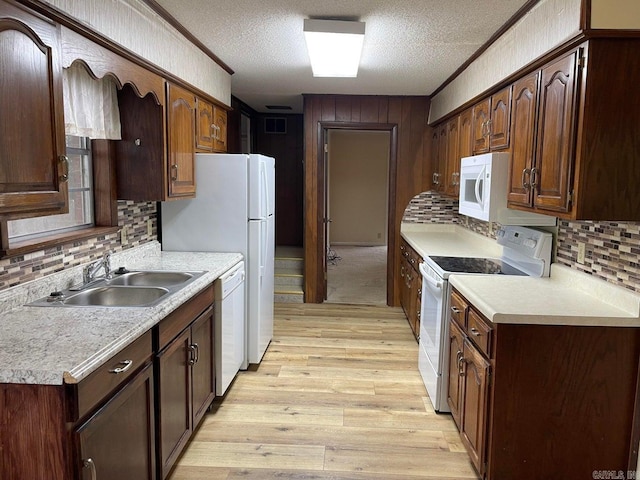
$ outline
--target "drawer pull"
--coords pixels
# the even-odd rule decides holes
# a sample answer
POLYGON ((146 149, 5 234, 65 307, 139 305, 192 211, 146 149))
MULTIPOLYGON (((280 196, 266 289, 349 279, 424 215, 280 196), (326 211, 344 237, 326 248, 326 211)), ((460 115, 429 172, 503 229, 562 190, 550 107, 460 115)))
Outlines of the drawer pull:
POLYGON ((454 314, 458 315, 459 314, 462 312, 458 307, 452 306, 451 305, 451 310, 454 314))
POLYGON ((481 332, 476 329, 477 328, 471 327, 473 328, 470 328, 471 333, 475 336, 481 336, 481 332))
POLYGON ((457 353, 457 360, 458 372, 459 376, 464 376, 464 364, 465 360, 464 357, 463 352, 459 351, 457 353))
POLYGON ((97 474, 95 464, 91 458, 89 458, 83 461, 83 468, 87 468, 90 470, 91 480, 97 480, 97 474))
POLYGON ((133 364, 133 360, 125 360, 120 362, 119 361, 119 365, 123 365, 112 369, 108 371, 111 373, 118 374, 123 373, 130 369, 133 364))

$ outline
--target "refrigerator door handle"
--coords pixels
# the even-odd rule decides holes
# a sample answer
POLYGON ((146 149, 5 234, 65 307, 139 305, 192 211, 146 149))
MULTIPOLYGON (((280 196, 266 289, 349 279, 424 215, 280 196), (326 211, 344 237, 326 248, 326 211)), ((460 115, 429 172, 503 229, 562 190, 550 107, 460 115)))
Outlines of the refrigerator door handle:
POLYGON ((267 253, 267 245, 266 230, 267 224, 266 220, 262 220, 260 224, 261 247, 260 260, 260 279, 261 283, 265 273, 265 269, 267 253))
POLYGON ((261 206, 262 210, 261 213, 261 217, 265 219, 268 214, 269 210, 268 202, 270 197, 269 194, 269 188, 266 170, 266 165, 263 161, 260 166, 260 170, 262 187, 262 199, 261 206))

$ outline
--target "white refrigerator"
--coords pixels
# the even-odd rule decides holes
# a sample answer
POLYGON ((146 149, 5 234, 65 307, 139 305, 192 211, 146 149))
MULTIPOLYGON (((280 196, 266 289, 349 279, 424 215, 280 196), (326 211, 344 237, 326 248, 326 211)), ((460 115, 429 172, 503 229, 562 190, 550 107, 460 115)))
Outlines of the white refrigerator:
POLYGON ((162 249, 166 251, 239 252, 244 256, 246 267, 245 309, 246 315, 246 344, 247 360, 241 368, 260 362, 273 334, 275 222, 275 162, 273 158, 255 154, 196 154, 196 198, 161 203, 161 233, 162 249))

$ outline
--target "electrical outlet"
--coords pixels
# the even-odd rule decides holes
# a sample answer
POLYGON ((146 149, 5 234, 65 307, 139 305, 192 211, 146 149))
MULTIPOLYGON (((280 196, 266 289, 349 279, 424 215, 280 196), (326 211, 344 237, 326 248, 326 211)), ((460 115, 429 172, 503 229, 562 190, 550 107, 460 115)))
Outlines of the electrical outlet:
POLYGON ((151 219, 148 219, 147 222, 147 234, 150 238, 152 236, 153 232, 153 224, 151 219))
POLYGON ((493 236, 494 230, 494 222, 489 222, 489 235, 492 236, 493 236))
POLYGON ((127 229, 126 225, 124 226, 123 226, 120 232, 121 240, 121 245, 126 245, 127 243, 127 229))
POLYGON ((377 239, 381 239, 381 233, 379 233, 381 232, 377 233, 377 239))
POLYGON ((586 244, 583 242, 579 242, 578 245, 578 249, 577 262, 581 264, 584 264, 585 262, 586 244))

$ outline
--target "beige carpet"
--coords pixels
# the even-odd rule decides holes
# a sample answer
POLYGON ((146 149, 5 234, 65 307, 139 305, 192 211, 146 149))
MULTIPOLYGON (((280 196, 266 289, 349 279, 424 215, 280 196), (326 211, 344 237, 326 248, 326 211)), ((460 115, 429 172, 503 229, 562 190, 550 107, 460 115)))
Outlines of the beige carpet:
POLYGON ((386 305, 387 246, 367 246, 332 246, 332 250, 337 256, 336 260, 328 262, 328 297, 326 302, 331 303, 377 305, 386 305))

